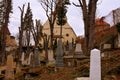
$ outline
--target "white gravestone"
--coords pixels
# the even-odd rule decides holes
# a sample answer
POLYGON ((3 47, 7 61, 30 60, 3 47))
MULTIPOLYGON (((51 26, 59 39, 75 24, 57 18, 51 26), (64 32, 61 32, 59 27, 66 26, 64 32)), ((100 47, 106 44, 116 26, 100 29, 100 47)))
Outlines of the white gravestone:
POLYGON ((28 65, 32 64, 31 63, 31 59, 33 55, 33 53, 30 53, 29 56, 28 61, 28 65))
POLYGON ((100 50, 96 49, 92 49, 94 50, 91 50, 90 61, 90 80, 101 80, 101 61, 100 50))

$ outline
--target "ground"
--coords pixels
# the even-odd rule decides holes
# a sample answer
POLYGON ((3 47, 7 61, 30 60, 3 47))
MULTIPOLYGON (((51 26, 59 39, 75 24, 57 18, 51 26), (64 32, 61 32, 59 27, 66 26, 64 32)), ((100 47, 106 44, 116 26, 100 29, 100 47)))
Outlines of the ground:
MULTIPOLYGON (((77 77, 88 77, 89 75, 89 66, 90 62, 89 61, 91 60, 87 59, 82 59, 84 60, 78 60, 78 65, 74 67, 70 66, 72 67, 61 67, 57 68, 57 70, 55 73, 54 68, 46 67, 43 68, 40 75, 39 74, 38 80, 73 80, 77 77)), ((102 80, 120 80, 120 76, 119 78, 120 74, 120 50, 109 50, 111 51, 106 51, 105 54, 107 53, 107 57, 102 58, 102 79, 104 76, 104 79, 102 80)))
MULTIPOLYGON (((60 67, 48 66, 50 67, 43 65, 42 65, 39 67, 32 70, 31 70, 34 74, 35 72, 34 77, 32 73, 32 77, 28 77, 31 79, 29 80, 73 80, 78 77, 88 77, 89 75, 90 63, 90 59, 88 58, 84 58, 86 59, 81 59, 77 60, 77 65, 68 66, 60 67), (36 74, 38 75, 35 75, 36 74)), ((120 80, 120 76, 119 78, 120 74, 120 50, 116 50, 115 49, 111 50, 103 52, 105 55, 106 56, 102 57, 102 64, 101 62, 102 68, 101 70, 102 74, 102 80, 120 80)), ((28 70, 25 68, 24 68, 24 69, 28 70)))

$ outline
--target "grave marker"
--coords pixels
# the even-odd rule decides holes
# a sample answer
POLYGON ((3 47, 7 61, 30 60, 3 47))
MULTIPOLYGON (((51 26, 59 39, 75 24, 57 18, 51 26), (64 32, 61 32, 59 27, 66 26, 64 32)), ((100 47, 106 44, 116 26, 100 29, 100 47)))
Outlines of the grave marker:
POLYGON ((6 69, 5 76, 5 80, 14 80, 14 65, 13 56, 11 54, 7 56, 7 60, 6 69))
POLYGON ((58 40, 57 50, 56 55, 56 66, 64 66, 63 61, 63 53, 62 40, 60 40, 62 39, 58 40))
POLYGON ((91 50, 90 61, 90 80, 101 80, 101 61, 100 50, 96 49, 92 49, 94 50, 91 50))
POLYGON ((40 61, 39 57, 38 48, 35 49, 34 60, 34 67, 39 67, 40 65, 40 61))
POLYGON ((55 64, 55 58, 54 60, 53 50, 48 50, 48 65, 52 65, 55 64))
POLYGON ((73 53, 72 47, 72 43, 69 43, 69 51, 68 55, 72 55, 73 53))

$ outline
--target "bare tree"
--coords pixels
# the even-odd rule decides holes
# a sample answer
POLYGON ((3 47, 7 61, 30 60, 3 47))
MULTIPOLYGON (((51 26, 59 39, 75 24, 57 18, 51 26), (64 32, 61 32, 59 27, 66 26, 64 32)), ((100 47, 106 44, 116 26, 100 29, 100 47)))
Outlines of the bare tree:
POLYGON ((77 5, 73 3, 75 6, 80 7, 81 7, 82 11, 84 24, 85 36, 85 46, 86 48, 85 53, 89 53, 92 48, 94 48, 94 35, 95 21, 96 10, 97 6, 97 1, 99 0, 89 0, 88 4, 87 5, 87 0, 77 0, 79 1, 79 5, 77 5))
POLYGON ((53 35, 54 25, 56 18, 57 13, 56 9, 57 9, 58 0, 39 0, 42 6, 46 13, 47 18, 48 18, 50 29, 51 36, 50 34, 51 38, 50 43, 51 45, 51 49, 53 45, 53 35))
POLYGON ((43 36, 42 31, 43 27, 40 21, 41 20, 35 20, 36 24, 35 27, 33 26, 32 25, 31 30, 35 44, 35 47, 38 47, 39 45, 39 39, 40 41, 43 36))
POLYGON ((23 18, 24 10, 25 5, 23 5, 22 8, 20 6, 19 8, 21 12, 21 21, 20 19, 21 23, 19 29, 19 57, 21 55, 22 51, 22 45, 23 39, 22 41, 23 36, 23 32, 24 26, 23 28, 24 24, 24 18, 23 20, 24 16, 23 18))
POLYGON ((1 5, 2 11, 0 13, 2 13, 2 16, 0 17, 4 17, 2 19, 1 34, 1 43, 2 46, 1 49, 2 47, 1 52, 2 53, 0 58, 2 59, 2 63, 6 62, 5 61, 6 55, 5 51, 6 45, 6 35, 9 21, 9 15, 12 9, 12 0, 4 0, 0 3, 2 3, 2 7, 1 5))
POLYGON ((21 51, 19 51, 21 55, 22 49, 23 48, 21 47, 26 46, 27 49, 26 52, 28 55, 30 52, 30 48, 31 42, 30 44, 31 40, 31 30, 32 28, 31 27, 35 26, 33 25, 32 14, 30 7, 30 3, 28 3, 27 9, 25 15, 24 14, 24 6, 25 6, 24 4, 22 8, 19 7, 19 8, 21 12, 21 24, 19 30, 19 50, 21 51))
POLYGON ((25 42, 24 46, 28 47, 27 48, 27 49, 26 53, 29 54, 30 53, 30 49, 31 43, 30 44, 31 40, 31 28, 34 27, 33 22, 32 16, 33 16, 30 6, 30 3, 28 3, 27 10, 24 17, 24 34, 26 39, 25 42))

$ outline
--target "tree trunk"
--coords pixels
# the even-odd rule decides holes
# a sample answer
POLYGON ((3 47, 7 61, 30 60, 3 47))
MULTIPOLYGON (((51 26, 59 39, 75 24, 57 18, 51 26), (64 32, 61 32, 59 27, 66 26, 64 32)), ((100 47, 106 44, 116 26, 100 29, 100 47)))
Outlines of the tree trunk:
POLYGON ((96 9, 97 1, 99 0, 89 0, 88 6, 86 0, 79 0, 79 3, 81 7, 83 16, 84 23, 85 35, 85 53, 89 55, 90 54, 90 50, 94 48, 94 35, 95 21, 96 9))
POLYGON ((51 35, 50 40, 50 49, 53 49, 53 40, 54 32, 53 34, 54 27, 53 26, 55 25, 51 24, 49 25, 51 26, 50 31, 51 35))
POLYGON ((9 12, 10 14, 12 7, 11 5, 12 1, 10 0, 3 0, 3 4, 5 11, 5 13, 3 15, 3 22, 4 20, 2 27, 3 31, 2 29, 2 63, 5 63, 6 59, 6 55, 7 56, 5 52, 6 44, 6 36, 7 34, 6 29, 8 28, 9 18, 9 12))

